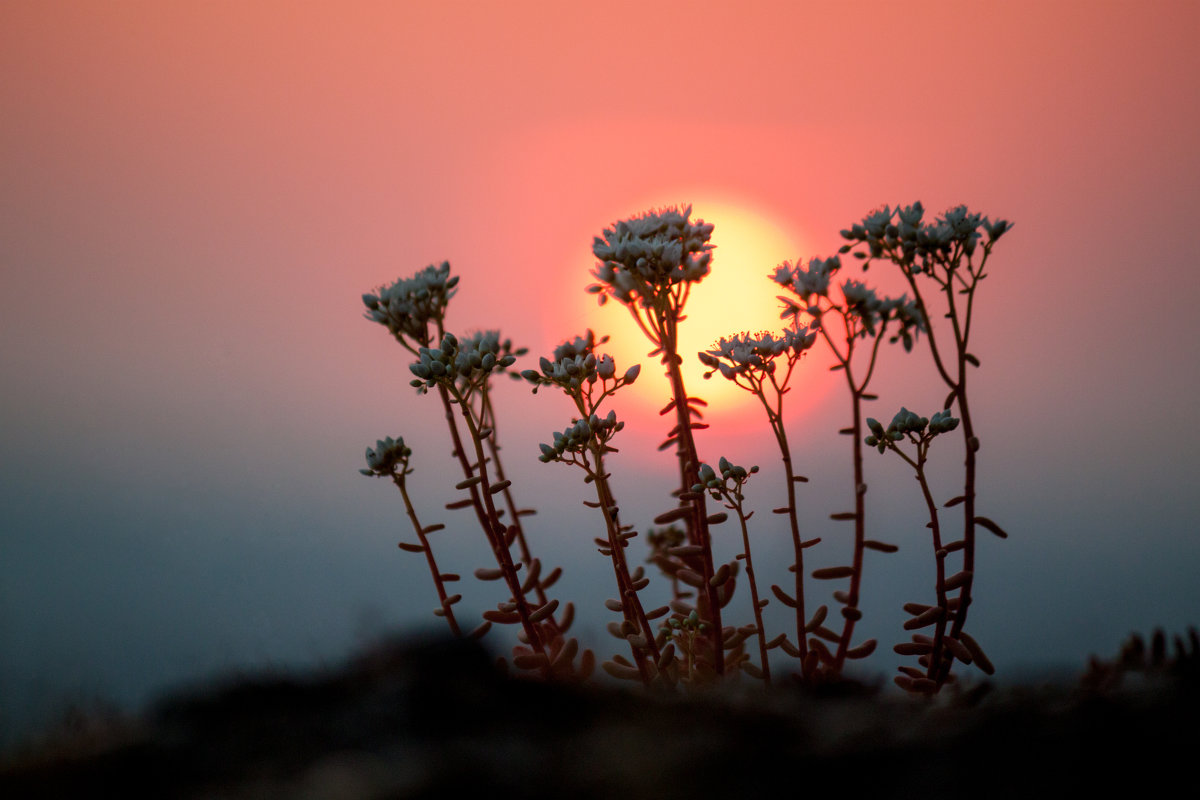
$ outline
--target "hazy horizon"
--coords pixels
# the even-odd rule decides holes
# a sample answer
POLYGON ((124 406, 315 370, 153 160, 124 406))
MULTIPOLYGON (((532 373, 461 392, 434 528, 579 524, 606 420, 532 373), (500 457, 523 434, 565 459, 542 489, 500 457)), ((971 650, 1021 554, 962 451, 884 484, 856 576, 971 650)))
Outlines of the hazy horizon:
MULTIPOLYGON (((455 331, 494 328, 531 350, 520 369, 587 327, 617 330, 626 314, 586 296, 591 238, 616 220, 662 204, 688 203, 717 229, 745 227, 763 250, 730 241, 712 267, 765 282, 777 259, 832 255, 842 230, 876 207, 922 201, 932 215, 959 203, 1017 226, 998 244, 978 300, 972 400, 980 434, 980 510, 1007 528, 1010 538, 982 537, 968 629, 988 651, 1000 680, 1046 668, 1084 669, 1089 654, 1112 656, 1131 631, 1181 633, 1200 620, 1195 404, 1199 246, 1191 228, 1200 206, 1199 6, 1189 3, 743 3, 736 12, 719 4, 228 4, 9 4, 1 9, 0 252, 1 398, 0 737, 13 738, 72 702, 101 697, 132 708, 167 689, 228 671, 334 663, 376 635, 442 626, 423 559, 396 549, 410 534, 396 490, 358 474, 366 445, 400 434, 413 446, 423 521, 447 523, 437 556, 464 576, 487 561, 468 511, 444 511, 455 481, 439 408, 410 388, 407 353, 362 314, 361 294, 445 258, 462 280, 448 317, 455 331)), ((612 571, 590 542, 602 529, 579 502, 589 496, 576 470, 537 462, 537 444, 571 421, 566 401, 505 380, 497 392, 504 457, 538 554, 566 570, 555 595, 580 607, 575 632, 603 658, 620 649, 603 629, 612 571)), ((902 545, 899 554, 867 559, 861 633, 881 640, 865 671, 891 681, 905 603, 932 595, 932 567, 920 498, 900 461, 868 452, 868 535, 902 545)), ((848 396, 817 362, 801 375, 788 428, 806 484, 799 499, 825 564, 845 558, 844 524, 827 520, 849 499, 848 396)), ((623 514, 641 530, 669 503, 671 455, 653 450, 667 428, 645 401, 616 408, 631 421, 612 466, 623 514)), ((714 410, 701 455, 762 466, 750 488, 758 522, 777 504, 778 458, 754 407, 714 410)), ((902 404, 928 416, 946 395, 922 348, 885 351, 871 415, 888 420, 902 404)), ((765 523, 754 539, 756 561, 788 559, 785 537, 765 523)), ((934 489, 950 498, 961 454, 956 443, 941 453, 934 489)), ((466 618, 501 599, 464 579, 466 618)), ((730 558, 738 545, 728 524, 719 545, 730 558)), ((892 279, 880 264, 865 276, 878 284, 892 279)), ((662 381, 647 359, 639 383, 662 381)), ((812 605, 829 590, 809 584, 812 605)))

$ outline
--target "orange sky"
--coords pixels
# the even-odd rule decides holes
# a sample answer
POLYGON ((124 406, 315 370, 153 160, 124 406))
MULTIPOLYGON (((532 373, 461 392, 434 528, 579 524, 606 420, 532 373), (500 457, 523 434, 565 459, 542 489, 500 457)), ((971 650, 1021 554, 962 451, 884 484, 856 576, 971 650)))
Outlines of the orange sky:
MULTIPOLYGON (((176 665, 144 680, 161 682, 201 663, 172 637, 181 616, 200 620, 230 660, 344 645, 349 617, 375 607, 389 623, 427 617, 396 597, 395 577, 425 578, 390 560, 399 523, 371 528, 396 505, 383 487, 355 476, 363 444, 401 432, 428 453, 429 492, 439 493, 443 438, 410 391, 402 351, 361 317, 360 293, 445 258, 464 279, 450 317, 457 328, 499 327, 538 354, 583 330, 591 238, 618 218, 666 203, 690 202, 720 229, 722 220, 700 205, 737 208, 778 228, 803 257, 833 253, 841 230, 881 204, 922 200, 933 213, 959 203, 1017 222, 980 297, 977 337, 983 487, 1015 536, 983 553, 978 624, 1003 643, 997 664, 1114 648, 1128 628, 1186 619, 1200 599, 1180 565, 1194 565, 1193 514, 1195 365, 1200 157, 1200 5, 1187 2, 1037 2, 990 3, 200 3, 9 3, 0 8, 0 364, 4 454, 10 552, 0 563, 3 605, 0 689, 18 687, 30 667, 87 650, 115 677, 126 653, 171 650, 176 665), (1147 599, 1166 585, 1186 608, 1168 615, 1147 599), (1103 584, 1111 602, 1099 611, 1082 601, 1103 584), (257 609, 231 629, 227 604, 257 609), (1070 610, 1046 619, 1043 608, 1071 600, 1070 610), (1133 559, 1127 532, 1144 537, 1133 559), (1081 576, 1067 589, 1055 576, 1081 576)), ((506 453, 529 455, 527 480, 579 512, 576 477, 536 463, 536 441, 570 421, 567 407, 514 386, 506 395, 506 453)), ((829 483, 811 486, 814 520, 844 491, 845 396, 836 384, 811 392, 794 436, 829 483)), ((895 358, 878 375, 887 418, 901 404, 935 407, 941 398, 920 361, 895 358)), ((700 443, 744 461, 773 459, 763 441, 734 425, 700 443)), ((595 559, 544 527, 545 545, 583 575, 595 559)), ((626 491, 635 496, 662 461, 628 456, 626 491)), ((900 578, 874 598, 882 617, 910 599, 900 578)), ((765 273, 774 266, 728 248, 714 262, 765 273)))

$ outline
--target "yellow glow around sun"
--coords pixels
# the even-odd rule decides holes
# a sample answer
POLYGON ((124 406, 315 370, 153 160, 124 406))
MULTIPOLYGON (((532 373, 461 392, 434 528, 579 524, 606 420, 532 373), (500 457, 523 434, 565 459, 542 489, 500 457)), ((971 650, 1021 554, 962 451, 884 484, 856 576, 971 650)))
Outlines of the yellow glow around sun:
MULTIPOLYGON (((689 394, 703 398, 710 406, 704 417, 742 415, 748 407, 761 408, 756 398, 717 374, 707 381, 702 377, 706 370, 695 354, 711 348, 718 339, 738 333, 781 330, 779 287, 768 277, 780 262, 810 255, 803 242, 766 214, 742 204, 696 200, 693 204, 693 219, 699 218, 714 225, 711 241, 715 246, 710 274, 692 287, 680 333, 684 378, 689 394)), ((642 372, 637 382, 622 393, 623 401, 637 400, 642 407, 659 410, 670 398, 659 359, 646 357, 652 346, 638 328, 624 305, 611 300, 602 307, 597 307, 596 296, 580 293, 580 318, 598 334, 609 334, 611 340, 601 349, 612 354, 620 371, 634 363, 642 363, 642 372)), ((811 371, 802 365, 793 379, 794 386, 811 371)), ((594 259, 588 260, 589 270, 594 267, 594 259)), ((616 220, 606 220, 605 227, 616 220)))

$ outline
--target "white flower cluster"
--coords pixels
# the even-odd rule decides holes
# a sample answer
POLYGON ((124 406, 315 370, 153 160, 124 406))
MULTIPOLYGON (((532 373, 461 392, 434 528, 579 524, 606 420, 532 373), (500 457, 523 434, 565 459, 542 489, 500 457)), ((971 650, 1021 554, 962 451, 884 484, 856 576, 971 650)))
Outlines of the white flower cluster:
POLYGON ((749 475, 759 472, 759 466, 754 466, 749 469, 733 464, 723 455, 719 461, 718 470, 714 470, 711 466, 706 463, 701 464, 698 471, 700 482, 692 486, 692 492, 709 491, 715 499, 719 499, 721 490, 726 487, 727 482, 731 480, 736 484, 742 484, 747 480, 749 475))
POLYGON ((500 340, 498 331, 491 330, 474 334, 461 340, 451 333, 445 333, 438 348, 419 347, 419 359, 410 365, 410 371, 417 377, 410 383, 422 392, 426 391, 441 382, 452 386, 457 380, 464 389, 481 384, 492 371, 502 371, 515 362, 515 356, 524 353, 523 349, 513 353, 510 340, 500 340))
POLYGON ((574 424, 563 431, 553 433, 553 444, 539 444, 541 452, 539 460, 545 463, 558 460, 567 452, 584 453, 594 438, 602 447, 617 432, 624 428, 624 423, 617 420, 615 411, 610 410, 607 417, 601 418, 596 413, 587 418, 577 420, 574 424))
POLYGON ((367 476, 390 477, 396 473, 398 468, 403 475, 409 472, 408 465, 408 460, 412 453, 411 449, 406 446, 402 437, 398 437, 394 440, 390 437, 377 441, 374 449, 367 447, 366 452, 366 460, 368 467, 358 471, 367 476))
POLYGON ((587 287, 589 292, 601 295, 600 302, 604 304, 609 294, 626 304, 638 301, 649 307, 661 291, 684 281, 692 282, 699 281, 709 273, 713 246, 709 242, 714 226, 700 220, 690 221, 691 206, 651 211, 617 223, 594 239, 593 253, 600 263, 592 273, 600 282, 587 287))
POLYGON ((920 202, 894 210, 886 206, 866 216, 861 223, 841 231, 841 236, 852 243, 843 246, 839 252, 849 252, 856 242, 866 243, 868 253, 854 253, 857 258, 880 258, 886 250, 898 256, 903 264, 912 266, 915 273, 927 269, 940 257, 950 256, 957 245, 968 256, 973 254, 981 237, 980 227, 987 236, 989 245, 1013 227, 1007 220, 993 221, 962 206, 950 209, 932 223, 923 223, 924 209, 920 202))
POLYGON ((443 320, 448 301, 454 295, 459 276, 450 276, 450 263, 444 260, 440 265, 430 265, 409 278, 399 279, 389 286, 382 287, 375 293, 362 294, 362 300, 367 309, 366 318, 385 326, 398 339, 406 336, 417 342, 427 341, 428 322, 443 320))
MULTIPOLYGON (((874 336, 879 325, 889 319, 900 322, 900 330, 889 339, 893 343, 902 339, 906 350, 911 350, 915 335, 924 329, 919 306, 905 294, 898 298, 879 297, 873 289, 854 279, 847 279, 841 285, 846 311, 859 319, 863 325, 862 336, 874 336)), ((797 318, 799 314, 806 313, 813 318, 809 325, 814 331, 821 326, 820 318, 824 310, 820 303, 822 298, 832 303, 829 297, 829 288, 832 276, 842 267, 839 256, 835 255, 826 259, 814 258, 806 263, 785 261, 779 265, 771 277, 779 285, 789 290, 799 297, 801 302, 781 296, 784 307, 781 318, 797 318)), ((874 230, 878 221, 873 217, 868 217, 874 230)))
POLYGON ((714 350, 697 353, 701 362, 712 369, 705 374, 706 379, 719 370, 725 378, 732 380, 738 375, 753 371, 773 372, 775 368, 774 359, 785 353, 798 356, 813 345, 817 335, 815 329, 803 328, 797 329, 786 329, 777 335, 762 331, 756 335, 745 333, 719 339, 714 350))
MULTIPOLYGON (((815 297, 828 297, 830 278, 841 266, 839 257, 835 255, 827 259, 813 258, 806 263, 785 261, 776 267, 775 273, 771 277, 778 284, 791 290, 811 306, 815 306, 815 297)), ((813 310, 808 311, 815 316, 820 312, 813 310)))
MULTIPOLYGON (((564 343, 554 350, 553 360, 542 356, 539 362, 541 373, 531 369, 521 371, 521 376, 534 385, 534 393, 541 385, 556 385, 570 394, 581 388, 584 383, 593 384, 598 380, 609 381, 615 379, 616 365, 611 356, 606 354, 597 357, 594 350, 596 344, 593 332, 589 330, 585 337, 577 337, 572 341, 564 343)), ((616 385, 632 384, 640 373, 640 365, 636 364, 627 369, 616 385)))
POLYGON ((951 416, 948 409, 936 413, 930 418, 922 417, 902 407, 885 430, 875 418, 868 418, 866 422, 873 434, 866 437, 865 442, 868 446, 875 446, 881 454, 887 449, 889 443, 898 441, 908 434, 932 440, 936 435, 954 430, 958 425, 960 420, 951 416), (928 434, 924 433, 928 425, 928 434))

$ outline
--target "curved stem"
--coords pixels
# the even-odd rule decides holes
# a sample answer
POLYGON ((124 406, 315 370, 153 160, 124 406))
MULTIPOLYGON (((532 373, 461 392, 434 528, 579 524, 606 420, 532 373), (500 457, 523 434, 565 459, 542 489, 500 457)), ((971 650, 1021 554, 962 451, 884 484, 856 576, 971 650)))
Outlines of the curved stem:
POLYGON ((653 629, 646 616, 625 558, 625 540, 622 533, 615 501, 604 469, 601 445, 593 443, 591 450, 596 466, 595 471, 587 470, 595 485, 597 498, 605 520, 611 558, 620 594, 624 616, 638 628, 646 642, 645 648, 630 643, 631 649, 644 683, 648 686, 653 679, 660 656, 653 629), (646 664, 647 650, 653 662, 653 667, 646 664))
POLYGON ((704 585, 697 593, 697 613, 711 624, 713 667, 718 675, 724 674, 724 654, 720 604, 717 588, 712 585, 714 566, 704 492, 691 493, 691 487, 699 482, 699 460, 692 430, 691 411, 680 368, 680 358, 677 352, 677 330, 676 313, 668 308, 662 315, 661 324, 664 335, 661 343, 676 414, 677 454, 681 478, 681 492, 693 495, 688 527, 689 543, 703 548, 699 558, 704 585))
POLYGON ((748 519, 743 507, 744 499, 739 486, 735 495, 731 497, 727 494, 727 498, 730 502, 728 507, 736 511, 738 517, 743 541, 745 569, 749 586, 757 631, 763 682, 769 686, 771 681, 766 635, 762 615, 762 611, 753 564, 747 523, 748 519))
MULTIPOLYGON (((550 659, 539 626, 530 619, 531 612, 508 547, 506 526, 500 521, 494 505, 478 429, 467 398, 455 391, 455 397, 474 445, 479 470, 480 484, 480 493, 487 515, 489 540, 498 564, 510 589, 515 606, 530 646, 545 657, 543 672, 550 677, 550 659)), ((553 615, 548 619, 553 620, 553 615)))
POLYGON ((461 637, 462 633, 457 622, 452 609, 452 604, 448 603, 449 597, 444 585, 443 577, 438 568, 429 542, 425 531, 419 521, 407 490, 403 473, 397 473, 392 475, 392 480, 401 493, 408 517, 424 551, 428 566, 434 581, 440 602, 442 614, 446 619, 454 636, 461 637))

